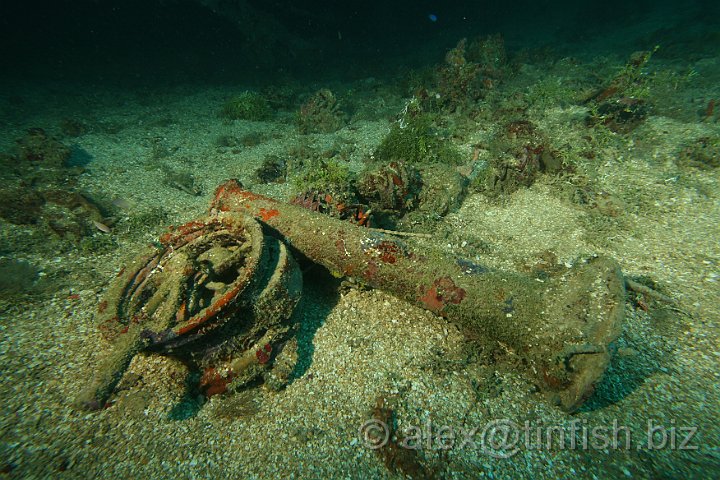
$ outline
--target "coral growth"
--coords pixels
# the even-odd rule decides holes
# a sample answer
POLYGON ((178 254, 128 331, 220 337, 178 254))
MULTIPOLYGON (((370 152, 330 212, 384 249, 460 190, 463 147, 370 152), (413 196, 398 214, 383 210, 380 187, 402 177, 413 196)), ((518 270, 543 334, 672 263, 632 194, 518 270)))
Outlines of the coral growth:
POLYGON ((416 168, 400 162, 393 161, 374 170, 366 171, 359 180, 357 189, 362 198, 371 204, 374 209, 398 211, 403 211, 411 209, 416 205, 418 193, 422 183, 419 172, 416 168))
POLYGON ((402 162, 393 161, 386 165, 382 165, 374 170, 367 170, 360 178, 357 184, 358 193, 364 203, 368 204, 378 224, 387 227, 393 226, 399 217, 417 206, 418 196, 423 183, 417 169, 402 162))
POLYGON ((508 68, 504 40, 501 34, 496 34, 483 37, 476 37, 468 46, 466 52, 467 61, 478 64, 479 73, 482 77, 483 86, 490 89, 495 82, 499 81, 507 74, 508 68))
POLYGON ((332 159, 327 160, 323 159, 312 159, 304 167, 304 171, 297 183, 301 190, 313 190, 325 192, 340 196, 340 194, 346 194, 352 190, 351 184, 354 179, 354 176, 347 165, 332 159))
POLYGON ((479 72, 480 68, 477 63, 467 61, 465 55, 466 39, 461 39, 456 46, 445 55, 445 64, 438 69, 436 77, 438 92, 440 96, 441 105, 447 110, 452 112, 469 103, 474 103, 480 96, 482 87, 479 72))
POLYGON ((499 34, 473 40, 468 47, 466 39, 460 40, 457 45, 446 54, 444 64, 437 69, 435 76, 435 87, 437 91, 436 101, 445 112, 461 112, 470 110, 480 98, 482 98, 487 90, 494 88, 507 72, 507 61, 503 39, 499 34))

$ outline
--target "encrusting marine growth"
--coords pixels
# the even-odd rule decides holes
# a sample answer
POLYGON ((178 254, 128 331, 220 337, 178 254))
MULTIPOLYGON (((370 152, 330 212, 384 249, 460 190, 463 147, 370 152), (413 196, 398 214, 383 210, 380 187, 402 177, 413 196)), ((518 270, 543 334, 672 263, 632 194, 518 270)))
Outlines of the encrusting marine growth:
POLYGON ((574 412, 591 394, 611 359, 611 344, 620 333, 625 301, 624 279, 615 260, 596 256, 550 277, 532 277, 496 270, 390 235, 255 194, 231 179, 218 187, 208 216, 174 229, 160 238, 160 251, 139 258, 116 278, 99 310, 100 318, 115 348, 104 361, 91 388, 79 400, 85 407, 102 408, 133 356, 143 349, 189 357, 204 371, 203 380, 207 395, 225 391, 231 383, 234 389, 267 372, 292 335, 294 327, 287 322, 300 294, 303 279, 286 247, 327 268, 333 275, 353 277, 452 321, 494 350, 501 346, 514 352, 529 375, 553 403, 574 412))

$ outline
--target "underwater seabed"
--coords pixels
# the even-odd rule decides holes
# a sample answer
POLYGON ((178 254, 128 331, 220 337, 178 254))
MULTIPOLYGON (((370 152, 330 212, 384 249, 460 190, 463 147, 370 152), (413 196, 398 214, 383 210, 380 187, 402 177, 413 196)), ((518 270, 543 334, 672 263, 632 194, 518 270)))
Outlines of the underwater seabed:
MULTIPOLYGON (((666 63, 651 50, 625 58, 600 58, 586 62, 567 58, 486 56, 503 48, 498 36, 459 44, 436 67, 399 79, 367 79, 323 85, 282 85, 265 88, 191 86, 134 92, 73 85, 16 87, 0 98, 4 173, 0 256, 2 331, 0 470, 9 477, 288 478, 711 478, 720 472, 718 445, 720 276, 719 220, 720 58, 681 65, 666 63), (287 330, 296 349, 279 382, 263 375, 276 358, 272 339, 249 347, 245 362, 254 372, 243 385, 204 379, 185 359, 136 348, 120 379, 91 411, 78 406, 78 395, 87 389, 111 347, 106 330, 98 326, 110 282, 149 245, 161 251, 166 228, 207 216, 216 186, 235 177, 249 190, 384 236, 389 229, 409 232, 400 240, 457 260, 466 273, 497 271, 538 283, 566 274, 596 256, 615 259, 625 277, 624 318, 606 371, 574 414, 553 405, 545 391, 564 384, 554 371, 532 372, 534 359, 516 346, 456 322, 444 307, 463 300, 452 281, 429 285, 417 306, 381 289, 369 289, 355 272, 325 270, 300 257, 304 285, 287 330)), ((395 255, 406 254, 398 242, 372 247, 378 261, 395 264, 395 255)), ((523 307, 509 299, 507 317, 523 307)), ((310 219, 298 226, 318 235, 310 219)), ((211 288, 221 292, 230 282, 215 281, 211 288)), ((272 208, 257 215, 273 218, 272 208)))

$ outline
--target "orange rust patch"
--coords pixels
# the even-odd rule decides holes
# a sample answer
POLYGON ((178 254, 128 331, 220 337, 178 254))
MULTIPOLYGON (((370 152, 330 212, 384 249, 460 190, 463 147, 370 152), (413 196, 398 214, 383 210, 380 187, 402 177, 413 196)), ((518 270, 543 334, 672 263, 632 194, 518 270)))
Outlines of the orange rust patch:
POLYGON ((177 228, 178 233, 182 236, 184 236, 194 232, 206 226, 205 222, 201 220, 194 220, 182 225, 177 228))
POLYGON ((214 395, 221 394, 227 391, 227 385, 232 381, 233 377, 232 373, 230 373, 226 376, 222 376, 215 368, 208 368, 204 372, 200 381, 200 386, 204 391, 205 394, 208 398, 214 395))
POLYGON ((237 180, 228 180, 222 184, 217 187, 214 193, 214 203, 224 197, 232 196, 232 195, 240 193, 244 191, 243 189, 237 180))
POLYGON ((444 304, 442 301, 442 297, 438 294, 436 286, 431 286, 419 300, 424 304, 426 308, 436 313, 442 310, 444 304))
POLYGON ((187 307, 186 302, 183 302, 178 309, 176 313, 176 322, 180 323, 185 321, 185 320, 187 316, 187 307))
POLYGON ((387 263, 393 264, 397 262, 396 255, 402 252, 399 246, 393 242, 387 241, 382 241, 376 247, 379 253, 379 258, 382 262, 387 263))
POLYGON ((455 285, 454 281, 449 276, 437 278, 427 290, 423 291, 422 286, 420 291, 421 295, 418 299, 427 309, 436 313, 441 313, 447 304, 459 304, 464 299, 466 294, 465 290, 455 285))
POLYGON ((221 211, 228 211, 238 207, 235 205, 243 200, 251 201, 258 200, 269 200, 268 198, 244 189, 238 181, 233 179, 225 182, 219 186, 215 191, 211 207, 221 211))
POLYGON ((247 190, 241 190, 235 194, 244 199, 252 201, 266 199, 266 197, 259 195, 247 190))
POLYGON ((170 243, 174 235, 173 234, 168 232, 161 235, 158 240, 161 244, 166 245, 170 243))
POLYGON ((226 293, 218 300, 209 306, 194 318, 190 319, 188 323, 177 330, 177 335, 183 335, 199 327, 214 318, 218 313, 223 311, 227 306, 239 293, 245 286, 245 283, 240 283, 226 293))
POLYGON ((274 217, 279 215, 279 211, 276 209, 272 209, 268 210, 264 208, 260 208, 259 213, 259 215, 263 221, 267 221, 274 217))
POLYGON ((272 352, 272 346, 268 342, 263 348, 256 350, 256 357, 259 363, 263 365, 269 362, 271 358, 270 355, 272 352))

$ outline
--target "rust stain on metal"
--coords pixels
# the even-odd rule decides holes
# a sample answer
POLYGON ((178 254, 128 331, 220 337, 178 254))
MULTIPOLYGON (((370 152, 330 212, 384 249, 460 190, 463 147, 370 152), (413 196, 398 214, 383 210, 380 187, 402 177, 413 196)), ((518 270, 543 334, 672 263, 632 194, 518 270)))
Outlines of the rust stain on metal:
POLYGON ((363 273, 363 278, 368 282, 375 282, 375 277, 378 271, 378 266, 376 262, 372 260, 370 260, 367 265, 367 269, 363 273))
POLYGON ((345 246, 344 240, 343 238, 339 238, 335 241, 335 245, 339 253, 344 256, 349 256, 349 254, 345 246))
POLYGON ((279 211, 276 209, 270 209, 260 208, 258 215, 259 215, 262 220, 266 222, 270 220, 270 219, 279 215, 279 211))
POLYGON ((376 247, 379 253, 379 259, 385 263, 395 264, 397 260, 396 257, 397 255, 402 253, 401 248, 396 244, 390 241, 382 241, 376 247))
MULTIPOLYGON (((218 186, 207 218, 174 228, 160 238, 161 248, 155 247, 119 274, 98 309, 101 331, 111 341, 117 340, 117 347, 98 370, 100 374, 78 400, 89 409, 104 404, 133 355, 146 348, 148 339, 154 349, 171 353, 177 348, 187 348, 207 369, 206 381, 211 394, 224 391, 227 375, 216 377, 214 372, 226 372, 209 353, 208 345, 226 347, 222 326, 233 319, 241 319, 248 302, 262 289, 249 279, 270 262, 261 259, 272 250, 263 246, 271 242, 282 250, 285 243, 334 273, 352 276, 456 322, 471 332, 506 343, 522 355, 541 388, 567 411, 575 411, 592 391, 611 359, 607 345, 618 337, 624 314, 624 281, 617 263, 601 256, 578 265, 566 275, 539 286, 535 279, 510 272, 495 271, 427 247, 366 230, 341 220, 273 200, 244 189, 235 179, 218 186), (181 247, 190 260, 213 249, 219 249, 220 261, 248 239, 255 239, 251 252, 242 255, 245 267, 231 283, 223 279, 224 289, 207 289, 189 267, 196 264, 171 255, 181 247), (595 355, 576 355, 570 371, 566 362, 543 366, 549 356, 547 350, 557 345, 579 345, 594 344, 604 347, 595 355), (565 326, 560 336, 550 338, 547 347, 534 333, 548 331, 549 320, 565 326), (153 301, 159 314, 146 318, 134 316, 148 299, 153 301), (255 219, 263 221, 283 239, 263 235, 261 225, 255 219), (204 303, 190 303, 187 285, 191 285, 191 292, 204 303), (158 336, 145 339, 137 323, 158 336), (214 238, 222 238, 222 244, 216 246, 214 238), (202 335, 204 341, 193 344, 202 335), (232 215, 217 213, 228 210, 232 215), (127 332, 125 339, 117 338, 127 332)), ((238 361, 250 359, 254 368, 266 361, 272 367, 271 352, 257 347, 290 331, 285 324, 265 340, 247 338, 247 342, 258 340, 254 351, 232 353, 238 361)), ((286 285, 281 282, 274 286, 286 289, 287 304, 282 313, 288 319, 301 293, 301 274, 295 265, 286 285)), ((260 371, 252 368, 243 373, 249 379, 260 371)), ((248 313, 257 322, 262 318, 248 313)), ((268 297, 269 306, 276 299, 268 297)))
POLYGON ((419 301, 423 304, 430 310, 436 313, 441 313, 447 304, 460 304, 466 295, 465 290, 455 285, 454 281, 448 276, 437 278, 430 287, 426 289, 421 287, 419 301))
POLYGON ((213 318, 228 305, 231 301, 235 299, 239 293, 247 285, 244 283, 237 283, 235 287, 231 289, 215 302, 194 318, 187 322, 187 324, 177 330, 177 335, 183 335, 193 330, 206 323, 213 318))

